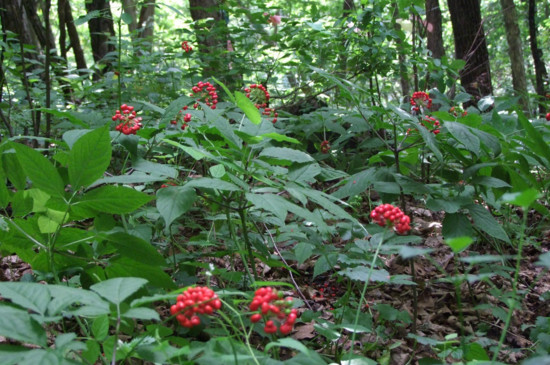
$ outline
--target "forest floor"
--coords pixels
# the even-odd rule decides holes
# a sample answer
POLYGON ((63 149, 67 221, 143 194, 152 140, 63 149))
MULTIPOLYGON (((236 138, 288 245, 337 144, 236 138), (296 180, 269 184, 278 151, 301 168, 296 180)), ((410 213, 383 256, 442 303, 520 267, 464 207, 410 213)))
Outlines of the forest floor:
MULTIPOLYGON (((490 282, 480 280, 460 284, 460 308, 458 305, 457 291, 453 283, 446 280, 456 272, 463 273, 464 265, 455 268, 457 261, 449 246, 444 243, 441 233, 442 215, 420 208, 410 208, 415 234, 424 237, 420 247, 432 249, 428 256, 415 257, 415 271, 417 287, 417 335, 440 341, 453 334, 459 335, 447 343, 458 350, 460 336, 472 336, 481 343, 493 345, 498 342, 503 327, 507 309, 499 296, 511 291, 511 281, 498 274, 491 275, 490 282)), ((393 323, 380 321, 378 305, 388 305, 401 312, 406 311, 412 319, 414 311, 413 286, 397 285, 375 285, 367 294, 368 310, 372 314, 374 326, 383 323, 384 333, 366 333, 356 338, 355 350, 363 349, 370 358, 389 357, 390 363, 396 365, 416 363, 415 359, 438 356, 433 350, 438 347, 435 341, 427 341, 424 345, 410 337, 412 326, 396 319, 393 323)), ((529 337, 529 332, 538 316, 550 317, 550 307, 541 297, 550 292, 550 273, 535 265, 539 255, 550 250, 550 230, 537 239, 537 247, 530 245, 524 249, 518 288, 524 295, 522 306, 514 315, 504 343, 505 348, 499 361, 514 365, 529 355, 533 344, 529 337)), ((331 322, 335 319, 334 310, 346 289, 329 273, 313 278, 314 258, 300 265, 291 264, 299 275, 294 275, 294 284, 298 286, 291 294, 298 298, 302 298, 312 310, 322 313, 321 318, 331 322)), ((0 258, 0 281, 20 281, 25 274, 32 274, 32 268, 15 255, 0 258)), ((381 259, 385 262, 387 271, 392 275, 404 274, 411 275, 411 265, 397 255, 382 255, 381 259)), ((294 339, 312 344, 317 342, 318 335, 312 322, 297 324, 292 335, 294 339)), ((283 268, 273 269, 259 263, 263 270, 262 280, 277 281, 289 273, 283 268)), ((483 248, 478 243, 459 255, 468 256, 472 250, 487 253, 494 251, 487 242, 483 248)), ((350 348, 350 338, 342 335, 337 344, 345 350, 350 348)), ((513 248, 510 252, 511 267, 515 266, 513 248)), ((341 241, 332 243, 344 246, 350 242, 341 241)), ((451 363, 454 359, 449 356, 444 360, 451 363)), ((8 341, 0 336, 0 344, 8 341)), ((468 273, 475 275, 482 273, 474 271, 468 273)), ((158 307, 164 313, 168 308, 158 307)), ((325 348, 322 352, 331 351, 325 348)))

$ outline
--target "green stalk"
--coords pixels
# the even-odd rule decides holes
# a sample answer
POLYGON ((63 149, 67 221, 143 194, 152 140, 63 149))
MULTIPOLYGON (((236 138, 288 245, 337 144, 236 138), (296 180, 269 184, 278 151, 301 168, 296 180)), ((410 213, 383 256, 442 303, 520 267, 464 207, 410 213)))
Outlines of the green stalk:
POLYGON ((502 347, 505 339, 506 334, 510 325, 514 310, 517 304, 518 279, 519 279, 520 266, 522 257, 522 252, 524 241, 525 231, 527 224, 527 207, 524 207, 522 224, 521 231, 518 244, 518 250, 516 258, 516 265, 513 283, 512 284, 512 300, 509 301, 509 309, 507 315, 505 324, 500 337, 497 349, 493 355, 491 362, 493 363, 495 362, 502 347))
POLYGON ((354 322, 354 331, 352 335, 350 351, 350 355, 353 356, 353 352, 356 334, 356 329, 359 319, 359 317, 368 286, 375 264, 379 254, 382 243, 383 243, 385 234, 388 231, 384 230, 381 238, 378 244, 370 266, 371 266, 362 290, 361 295, 358 306, 356 312, 354 322))

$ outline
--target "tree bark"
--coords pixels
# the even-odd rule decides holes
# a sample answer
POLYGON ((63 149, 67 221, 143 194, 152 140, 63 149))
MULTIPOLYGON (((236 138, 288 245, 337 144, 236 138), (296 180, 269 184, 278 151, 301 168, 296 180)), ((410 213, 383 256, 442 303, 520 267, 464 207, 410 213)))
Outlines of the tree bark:
MULTIPOLYGON (((69 0, 59 0, 58 4, 58 8, 62 6, 64 7, 64 21, 70 41, 70 46, 72 47, 77 67, 79 70, 83 70, 87 69, 87 66, 84 53, 81 44, 77 29, 75 25, 69 0)), ((63 28, 62 24, 60 18, 60 28, 63 28)))
POLYGON ((445 54, 443 43, 442 28, 442 15, 441 10, 439 4, 439 0, 426 0, 425 3, 426 18, 427 42, 427 48, 432 52, 432 57, 436 59, 441 59, 445 54))
MULTIPOLYGON (((541 49, 538 48, 537 35, 537 28, 535 19, 536 9, 536 0, 529 0, 528 7, 528 17, 530 40, 530 46, 535 68, 536 87, 536 91, 542 100, 544 100, 546 94, 544 81, 548 76, 546 68, 542 58, 543 54, 541 49)), ((542 102, 539 105, 539 112, 541 116, 545 114, 545 108, 542 102)))
POLYGON ((227 42, 229 39, 229 33, 226 21, 220 5, 223 5, 223 1, 219 2, 215 0, 189 0, 190 10, 191 16, 194 21, 194 27, 201 59, 203 63, 202 76, 208 78, 213 76, 220 77, 223 83, 230 88, 238 88, 239 76, 231 75, 227 72, 230 68, 227 49, 227 42))
POLYGON ((519 95, 521 104, 524 110, 528 111, 527 92, 527 85, 526 76, 520 30, 518 25, 516 8, 515 7, 514 0, 499 0, 502 8, 508 47, 508 52, 511 63, 513 87, 515 92, 519 95))
POLYGON ((135 48, 138 54, 140 49, 148 49, 149 51, 152 49, 154 30, 154 24, 155 4, 156 0, 147 0, 141 6, 139 17, 137 15, 138 8, 136 0, 122 0, 123 9, 125 13, 129 14, 132 20, 130 24, 128 24, 128 29, 135 48), (140 47, 136 47, 138 39, 146 39, 148 42, 140 47))
POLYGON ((449 0, 447 1, 450 12, 454 36, 455 50, 456 58, 466 60, 466 65, 460 72, 461 83, 465 90, 474 97, 473 104, 476 104, 479 99, 484 96, 491 95, 493 91, 492 86, 488 51, 483 26, 481 19, 480 0, 449 0))
POLYGON ((110 8, 109 0, 94 0, 85 2, 86 9, 89 13, 93 11, 99 11, 100 15, 89 20, 88 24, 90 35, 93 58, 96 64, 102 64, 106 66, 101 71, 101 73, 105 73, 113 68, 112 62, 104 57, 109 53, 115 51, 115 46, 108 42, 110 37, 115 35, 113 20, 110 8))

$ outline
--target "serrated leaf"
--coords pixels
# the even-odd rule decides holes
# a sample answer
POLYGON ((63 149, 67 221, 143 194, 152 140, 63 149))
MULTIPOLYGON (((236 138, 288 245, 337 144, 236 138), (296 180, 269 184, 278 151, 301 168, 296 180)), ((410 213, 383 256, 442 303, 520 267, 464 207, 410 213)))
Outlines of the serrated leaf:
POLYGON ((467 207, 472 217, 474 222, 474 226, 488 234, 493 237, 504 241, 510 244, 510 239, 502 227, 491 214, 488 210, 479 205, 472 204, 467 207))
POLYGON ((467 216, 462 213, 450 213, 446 214, 442 224, 443 225, 442 230, 443 238, 448 239, 466 236, 474 236, 474 231, 471 223, 467 216))
POLYGON ((266 133, 259 136, 260 137, 265 138, 269 138, 279 142, 288 142, 296 144, 302 143, 298 140, 294 138, 283 135, 275 132, 269 132, 271 133, 266 133))
POLYGON ((115 304, 120 304, 127 298, 136 292, 147 283, 147 279, 126 277, 124 278, 114 278, 92 285, 90 289, 109 301, 115 304))
POLYGON ((159 212, 164 219, 166 227, 169 227, 173 221, 189 210, 193 205, 196 199, 196 195, 195 190, 187 186, 179 187, 172 187, 168 187, 162 188, 157 191, 157 196, 156 205, 159 212))
POLYGON ((470 131, 468 127, 460 123, 456 122, 446 122, 445 126, 452 136, 468 150, 472 152, 477 156, 480 152, 480 141, 478 137, 470 131))
POLYGON ((159 321, 160 317, 158 313, 154 310, 150 308, 143 308, 139 307, 141 308, 131 308, 122 314, 122 317, 132 318, 136 319, 145 320, 155 320, 159 321))
POLYGON ((222 180, 218 179, 206 178, 197 178, 193 179, 185 184, 184 187, 189 188, 193 187, 198 188, 203 188, 216 189, 226 191, 240 191, 241 189, 236 185, 232 183, 222 180))
POLYGON ((268 157, 281 160, 287 160, 293 162, 303 163, 313 161, 315 160, 308 154, 301 151, 288 148, 284 147, 268 147, 261 152, 259 156, 264 157, 268 157))
POLYGON ((20 309, 12 307, 0 302, 0 313, 3 313, 0 317, 0 335, 9 338, 26 343, 29 343, 41 346, 46 346, 46 332, 30 315, 26 309, 20 309))
POLYGON ((106 236, 105 239, 113 244, 113 245, 122 256, 128 257, 136 261, 154 266, 161 266, 165 264, 165 260, 152 244, 138 237, 122 232, 119 232, 106 236))
POLYGON ((25 173, 33 183, 33 187, 38 188, 53 196, 64 196, 64 184, 57 170, 46 157, 31 148, 21 144, 16 143, 12 143, 13 148, 16 150, 18 159, 25 173))
POLYGON ((109 333, 109 318, 107 315, 103 315, 94 319, 91 327, 92 333, 95 339, 99 341, 103 341, 107 336, 109 333))
POLYGON ((385 282, 390 282, 390 277, 389 273, 385 270, 381 269, 371 269, 365 266, 357 266, 355 267, 349 267, 345 269, 338 272, 338 274, 348 277, 353 280, 356 280, 364 282, 368 280, 370 281, 385 282))
POLYGON ((95 181, 103 176, 103 174, 109 165, 111 158, 111 144, 109 134, 107 127, 102 127, 87 133, 82 136, 75 142, 70 151, 68 168, 69 180, 72 186, 73 190, 80 190, 81 187, 87 187, 95 181))
POLYGON ((106 275, 110 277, 137 277, 146 279, 149 283, 149 285, 174 290, 176 287, 171 277, 160 267, 141 263, 126 257, 119 256, 110 260, 110 265, 105 268, 106 275))
POLYGON ((155 198, 131 188, 120 186, 102 186, 84 194, 80 201, 74 204, 83 208, 87 208, 102 212, 113 214, 128 214, 155 198))
POLYGON ((402 246, 400 250, 399 249, 399 254, 403 259, 407 259, 412 258, 419 256, 422 256, 433 251, 433 249, 428 248, 416 247, 406 246, 402 246))
POLYGON ((22 307, 27 308, 42 315, 46 315, 46 309, 51 298, 48 288, 46 285, 36 283, 14 282, 2 282, 0 285, 0 293, 1 297, 8 299, 22 307))
POLYGON ((272 194, 260 194, 246 193, 245 195, 247 200, 252 203, 255 207, 259 209, 263 209, 272 213, 282 221, 284 222, 288 213, 286 205, 286 200, 282 197, 278 195, 272 194))
POLYGON ((297 260, 299 264, 303 264, 306 260, 312 256, 314 246, 308 243, 304 242, 299 242, 294 248, 294 252, 297 260))

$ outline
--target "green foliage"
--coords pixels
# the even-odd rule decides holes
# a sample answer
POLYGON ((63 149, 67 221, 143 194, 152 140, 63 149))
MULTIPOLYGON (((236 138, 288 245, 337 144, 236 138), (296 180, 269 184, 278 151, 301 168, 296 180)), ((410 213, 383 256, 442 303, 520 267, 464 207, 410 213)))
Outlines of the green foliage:
MULTIPOLYGON (((133 362, 203 364, 217 363, 256 364, 390 363, 396 347, 418 343, 435 358, 413 359, 421 364, 457 361, 473 364, 505 357, 506 337, 471 315, 465 328, 464 312, 498 319, 503 334, 550 266, 550 256, 543 250, 548 204, 550 157, 548 125, 507 97, 485 97, 462 113, 472 98, 455 81, 466 62, 446 57, 431 60, 418 32, 412 36, 409 19, 424 19, 423 1, 370 1, 344 14, 338 2, 229 2, 215 10, 228 19, 218 22, 209 17, 191 22, 179 5, 157 4, 155 38, 139 39, 140 30, 125 34, 133 19, 126 9, 115 17, 120 24, 112 52, 88 70, 75 70, 70 61, 53 58, 52 103, 46 106, 46 82, 39 48, 21 56, 17 37, 7 33, 3 48, 0 161, 0 251, 3 257, 15 254, 33 270, 19 282, 0 282, 0 335, 12 341, 0 345, 0 362, 8 364, 56 364, 133 362), (255 287, 280 284, 300 305, 300 339, 272 336, 250 320, 248 303, 255 287), (205 282, 215 288, 224 304, 219 314, 201 316, 201 327, 188 329, 177 326, 169 310, 181 287, 205 282), (418 296, 449 284, 457 304, 446 301, 440 315, 459 317, 451 332, 421 335, 418 296), (379 203, 398 203, 413 220, 413 231, 404 235, 370 223, 369 212, 379 203), (114 131, 110 118, 123 102, 133 105, 144 125, 133 136, 114 131), (398 90, 398 84, 414 80, 429 93, 436 107, 414 109, 398 90), (207 78, 223 90, 215 109, 189 95, 192 86, 207 78), (266 107, 257 107, 244 88, 261 82, 272 95, 266 107), (527 249, 541 276, 526 286, 520 276, 527 249), (334 297, 320 297, 314 283, 334 283, 334 297), (473 286, 484 294, 476 307, 470 302, 473 286), (414 265, 433 263, 420 279, 414 265), (193 52, 183 52, 179 46, 184 39, 194 46, 193 52), (280 25, 269 21, 271 15, 282 15, 280 25), (397 290, 403 294, 399 302, 389 298, 397 290)), ((549 318, 541 316, 524 326, 532 342, 533 362, 549 356, 549 318)), ((101 15, 97 10, 76 18, 77 27, 101 15)), ((503 58, 491 57, 502 71, 503 58)))

